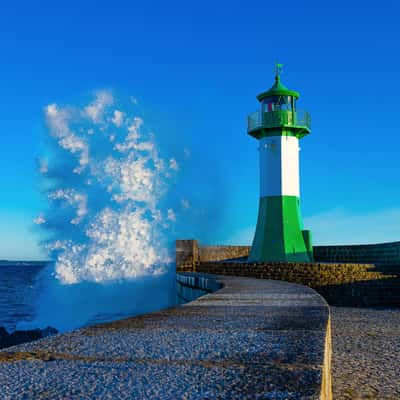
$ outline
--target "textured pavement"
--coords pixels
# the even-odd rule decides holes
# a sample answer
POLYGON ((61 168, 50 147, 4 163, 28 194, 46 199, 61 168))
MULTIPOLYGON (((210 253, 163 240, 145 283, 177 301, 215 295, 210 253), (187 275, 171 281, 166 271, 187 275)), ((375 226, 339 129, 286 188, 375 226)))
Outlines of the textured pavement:
POLYGON ((334 400, 366 400, 370 399, 383 400, 400 400, 400 308, 365 308, 331 307, 333 354, 332 364, 333 386, 334 400))
POLYGON ((325 333, 329 313, 327 305, 319 295, 307 287, 283 282, 231 277, 219 277, 225 287, 183 306, 115 322, 91 327, 7 349, 0 353, 0 383, 2 399, 240 399, 318 399, 320 394, 325 333))

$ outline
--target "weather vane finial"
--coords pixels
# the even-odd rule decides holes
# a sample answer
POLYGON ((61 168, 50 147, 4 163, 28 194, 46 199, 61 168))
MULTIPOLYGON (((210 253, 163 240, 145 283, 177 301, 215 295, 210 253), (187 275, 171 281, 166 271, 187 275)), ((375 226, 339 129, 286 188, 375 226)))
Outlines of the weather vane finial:
POLYGON ((276 62, 275 65, 275 74, 276 78, 279 78, 282 72, 283 68, 283 64, 276 62))

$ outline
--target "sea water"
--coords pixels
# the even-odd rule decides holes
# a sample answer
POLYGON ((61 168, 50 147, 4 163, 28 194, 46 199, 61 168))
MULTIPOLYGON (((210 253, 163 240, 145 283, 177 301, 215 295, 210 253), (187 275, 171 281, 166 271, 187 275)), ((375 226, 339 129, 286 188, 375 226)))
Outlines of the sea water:
POLYGON ((4 327, 9 331, 15 330, 18 323, 22 321, 29 321, 34 318, 35 310, 35 301, 38 295, 38 286, 36 283, 41 271, 43 270, 46 264, 42 262, 24 262, 0 261, 0 326, 4 327))
MULTIPOLYGON (((17 262, 9 261, 0 261, 0 324, 10 332, 14 331, 18 325, 35 320, 37 302, 40 297, 40 290, 43 290, 43 282, 40 281, 41 272, 43 272, 47 264, 43 262, 31 262, 21 261, 17 262)), ((105 313, 101 311, 82 323, 82 325, 87 325, 115 320, 140 314, 137 309, 123 313, 116 309, 105 313)), ((207 293, 204 290, 182 287, 176 293, 175 301, 171 301, 170 306, 182 304, 190 301, 207 293)), ((47 324, 52 325, 53 321, 49 320, 47 324)), ((132 298, 136 294, 132 292, 132 298)), ((35 328, 35 326, 30 326, 30 328, 35 328)), ((154 308, 150 311, 155 311, 154 308)))

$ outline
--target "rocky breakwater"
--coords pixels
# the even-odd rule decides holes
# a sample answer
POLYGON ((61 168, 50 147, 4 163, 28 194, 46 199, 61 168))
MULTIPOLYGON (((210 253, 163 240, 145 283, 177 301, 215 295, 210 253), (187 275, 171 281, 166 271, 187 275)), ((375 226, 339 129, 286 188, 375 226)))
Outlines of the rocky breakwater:
POLYGON ((0 349, 6 348, 24 343, 30 342, 48 337, 58 333, 58 332, 55 328, 49 327, 44 329, 22 330, 17 330, 11 333, 8 332, 4 327, 0 327, 0 349))
POLYGON ((329 309, 322 297, 309 287, 284 282, 236 277, 201 276, 205 278, 191 279, 200 274, 188 274, 189 278, 178 279, 178 283, 201 289, 222 288, 181 306, 122 320, 89 327, 0 351, 0 383, 3 399, 27 398, 44 399, 193 399, 288 399, 331 399, 330 372, 330 322, 329 309))

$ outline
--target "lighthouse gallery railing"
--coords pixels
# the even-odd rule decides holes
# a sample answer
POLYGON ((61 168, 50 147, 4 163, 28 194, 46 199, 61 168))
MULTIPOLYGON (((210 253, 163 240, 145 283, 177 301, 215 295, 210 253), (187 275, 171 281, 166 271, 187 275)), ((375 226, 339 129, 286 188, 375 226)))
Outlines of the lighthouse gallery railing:
POLYGON ((275 127, 286 126, 298 126, 305 127, 311 130, 311 118, 310 114, 306 111, 302 110, 298 110, 295 112, 287 110, 281 110, 277 111, 265 112, 257 111, 253 113, 248 116, 248 132, 261 127, 271 128, 275 127))

